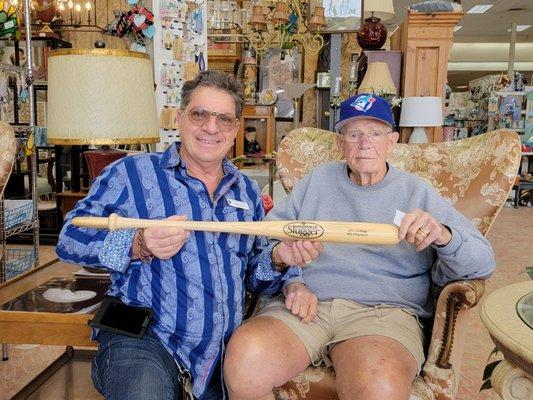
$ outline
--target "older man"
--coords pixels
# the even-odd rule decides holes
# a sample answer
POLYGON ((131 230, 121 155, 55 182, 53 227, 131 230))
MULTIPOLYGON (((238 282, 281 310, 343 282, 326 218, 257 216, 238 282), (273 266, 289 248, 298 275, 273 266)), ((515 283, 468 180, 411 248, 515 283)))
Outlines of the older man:
POLYGON ((400 244, 388 246, 325 244, 323 253, 302 272, 302 276, 286 281, 302 283, 285 288, 285 294, 292 297, 292 311, 298 311, 299 317, 285 309, 281 295, 269 302, 255 319, 239 328, 230 340, 225 363, 226 382, 232 400, 257 399, 273 399, 272 388, 283 384, 312 364, 334 365, 339 399, 408 399, 413 381, 419 372, 424 359, 422 330, 419 318, 428 317, 433 312, 429 294, 430 279, 440 286, 452 280, 488 277, 494 269, 494 258, 491 246, 468 220, 458 212, 428 184, 419 178, 396 168, 385 161, 399 138, 387 101, 374 95, 362 94, 344 101, 336 127, 339 132, 337 143, 347 161, 318 166, 299 182, 285 202, 275 207, 268 216, 273 219, 332 220, 392 223, 397 209, 406 212, 399 229, 400 244))
POLYGON ((164 153, 144 154, 122 159, 109 166, 93 185, 87 197, 68 215, 58 243, 57 253, 63 261, 106 267, 111 273, 110 295, 120 302, 121 313, 113 313, 113 307, 101 309, 106 316, 95 336, 99 343, 99 350, 93 362, 93 383, 107 399, 142 400, 178 400, 191 398, 218 400, 222 398, 221 360, 228 338, 241 323, 246 282, 249 290, 275 292, 294 272, 288 265, 303 265, 318 256, 322 245, 306 241, 284 242, 274 248, 265 238, 245 235, 203 232, 189 232, 183 229, 158 227, 110 232, 72 226, 71 219, 78 216, 108 216, 113 212, 125 217, 153 219, 186 219, 216 221, 256 221, 263 218, 264 212, 258 186, 241 173, 225 158, 236 136, 243 104, 242 85, 223 72, 207 71, 183 85, 179 124, 181 143, 174 143, 164 153), (142 337, 132 337, 125 328, 134 324, 139 307, 152 309, 153 317, 148 330, 142 337))

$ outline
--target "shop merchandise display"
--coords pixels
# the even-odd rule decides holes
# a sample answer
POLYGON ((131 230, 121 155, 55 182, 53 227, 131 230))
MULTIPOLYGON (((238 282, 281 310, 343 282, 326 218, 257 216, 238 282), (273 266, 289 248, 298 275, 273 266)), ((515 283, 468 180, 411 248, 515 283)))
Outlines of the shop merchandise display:
POLYGON ((244 131, 244 151, 245 155, 254 156, 263 156, 264 153, 260 144, 257 140, 256 133, 256 128, 252 126, 247 126, 244 131))
POLYGON ((207 32, 205 28, 205 18, 207 7, 207 2, 200 0, 189 1, 181 0, 159 0, 153 3, 156 18, 154 26, 154 67, 156 82, 156 103, 159 116, 161 141, 157 150, 163 150, 166 146, 179 138, 178 126, 176 122, 177 112, 181 104, 181 88, 185 81, 193 79, 199 71, 207 70, 207 32))

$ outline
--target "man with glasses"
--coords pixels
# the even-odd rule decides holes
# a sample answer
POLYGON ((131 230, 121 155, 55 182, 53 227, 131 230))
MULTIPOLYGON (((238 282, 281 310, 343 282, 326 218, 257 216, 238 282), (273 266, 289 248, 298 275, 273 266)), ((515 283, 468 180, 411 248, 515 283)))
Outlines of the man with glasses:
POLYGON ((180 143, 174 143, 163 153, 147 153, 124 158, 111 164, 93 184, 89 193, 67 216, 56 252, 63 261, 107 268, 111 274, 111 284, 108 294, 121 302, 119 309, 128 311, 113 314, 111 307, 102 307, 103 316, 94 335, 100 346, 93 362, 92 376, 95 387, 108 399, 139 400, 179 400, 192 398, 218 400, 222 398, 221 360, 229 337, 242 321, 245 287, 256 292, 275 293, 288 278, 298 275, 297 266, 304 266, 318 256, 322 244, 302 241, 268 243, 266 238, 246 235, 205 232, 192 232, 179 228, 128 229, 110 232, 72 226, 72 218, 80 216, 108 216, 112 213, 131 218, 219 221, 257 221, 265 217, 258 185, 242 174, 226 157, 236 137, 243 106, 242 84, 221 71, 205 71, 183 85, 179 118, 180 143), (129 326, 137 324, 130 315, 137 316, 141 306, 154 313, 145 334, 131 334, 129 326))
POLYGON ((317 297, 310 297, 304 292, 305 300, 298 303, 297 317, 283 306, 283 296, 274 298, 261 310, 256 318, 240 327, 230 339, 224 367, 226 380, 231 400, 273 400, 272 389, 282 385, 313 364, 333 365, 336 376, 337 391, 340 399, 409 399, 411 386, 424 361, 423 334, 419 320, 429 317, 433 312, 429 289, 431 280, 441 286, 453 280, 487 277, 493 272, 495 264, 491 246, 474 226, 422 179, 394 167, 385 161, 400 137, 394 129, 394 121, 387 100, 374 95, 362 94, 343 101, 340 110, 340 118, 336 125, 338 147, 347 161, 317 166, 298 182, 289 196, 269 213, 268 219, 285 219, 357 221, 380 223, 393 223, 397 209, 406 213, 399 226, 400 244, 386 246, 326 244, 321 255, 306 268, 299 277, 287 280, 284 292, 286 296, 298 297, 304 284, 317 297))

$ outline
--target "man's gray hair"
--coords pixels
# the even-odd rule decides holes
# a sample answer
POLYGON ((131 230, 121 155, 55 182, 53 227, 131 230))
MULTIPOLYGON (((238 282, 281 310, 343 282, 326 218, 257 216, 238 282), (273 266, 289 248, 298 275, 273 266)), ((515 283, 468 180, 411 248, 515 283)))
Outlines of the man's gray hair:
POLYGON ((242 114, 244 98, 243 89, 243 85, 233 76, 225 72, 216 70, 207 70, 201 72, 192 80, 186 81, 182 88, 181 95, 181 108, 186 109, 190 102, 194 90, 199 87, 211 87, 225 91, 233 97, 235 103, 236 117, 240 119, 242 114))

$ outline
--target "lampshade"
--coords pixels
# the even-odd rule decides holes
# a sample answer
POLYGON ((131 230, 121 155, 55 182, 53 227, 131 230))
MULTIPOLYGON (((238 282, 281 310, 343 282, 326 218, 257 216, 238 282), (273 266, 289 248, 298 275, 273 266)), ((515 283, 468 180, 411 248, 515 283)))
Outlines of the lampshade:
POLYGON ((153 143, 160 142, 156 112, 154 86, 151 62, 147 54, 122 50, 96 49, 61 49, 50 52, 48 60, 48 103, 47 126, 48 142, 52 144, 77 145, 107 145, 153 143))
POLYGON ((441 97, 422 96, 424 97, 404 97, 402 101, 401 115, 399 125, 402 127, 428 127, 443 126, 443 116, 442 101, 441 97))
POLYGON ((393 0, 364 0, 364 18, 367 18, 373 16, 380 19, 380 20, 385 21, 392 19, 395 15, 393 4, 393 0))
POLYGON ((391 76, 387 63, 383 62, 370 62, 361 84, 358 89, 358 93, 374 93, 380 95, 387 94, 396 95, 397 91, 391 76))

